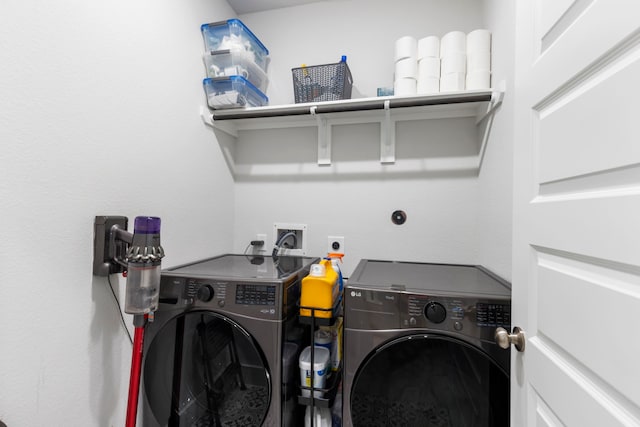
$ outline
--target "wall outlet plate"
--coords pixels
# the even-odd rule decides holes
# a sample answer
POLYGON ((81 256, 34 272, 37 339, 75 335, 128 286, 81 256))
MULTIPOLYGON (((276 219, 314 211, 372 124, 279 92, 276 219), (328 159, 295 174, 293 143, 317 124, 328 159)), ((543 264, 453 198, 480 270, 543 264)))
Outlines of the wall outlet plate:
POLYGON ((270 250, 268 241, 267 240, 267 234, 259 233, 257 233, 254 240, 265 242, 261 245, 255 245, 251 247, 251 253, 256 254, 262 254, 270 250))
POLYGON ((328 236, 327 253, 345 254, 344 243, 345 245, 345 240, 344 236, 328 236))
POLYGON ((273 243, 274 247, 278 244, 278 239, 285 235, 289 234, 290 237, 285 238, 281 244, 278 253, 280 255, 292 255, 299 256, 306 255, 307 251, 307 224, 283 223, 274 223, 274 234, 273 243))

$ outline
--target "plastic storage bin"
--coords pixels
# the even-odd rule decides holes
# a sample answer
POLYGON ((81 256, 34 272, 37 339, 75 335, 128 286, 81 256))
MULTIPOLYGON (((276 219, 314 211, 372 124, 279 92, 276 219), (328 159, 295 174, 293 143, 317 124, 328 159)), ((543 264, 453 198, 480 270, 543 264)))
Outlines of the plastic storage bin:
POLYGON ((292 69, 295 103, 330 101, 346 99, 351 99, 352 86, 353 82, 351 73, 345 59, 339 63, 311 66, 305 66, 292 69))
MULTIPOLYGON (((323 397, 324 391, 314 389, 322 389, 325 387, 328 370, 330 366, 330 351, 324 347, 314 346, 314 359, 313 368, 311 365, 311 347, 309 346, 302 351, 299 357, 299 362, 301 385, 305 387, 311 387, 311 377, 313 374, 313 396, 319 398, 323 397)), ((309 397, 312 391, 306 389, 302 389, 302 395, 309 397)))
POLYGON ((232 76, 237 75, 245 78, 263 93, 266 93, 268 82, 268 78, 266 72, 254 62, 253 57, 250 53, 243 49, 237 49, 220 50, 207 52, 203 56, 203 61, 205 65, 207 76, 211 78, 232 76))
POLYGON ((209 78, 204 78, 203 84, 207 99, 208 106, 213 109, 221 109, 247 107, 256 107, 263 106, 268 104, 268 97, 242 76, 227 76, 229 77, 209 78))
POLYGON ((206 24, 202 24, 201 28, 206 50, 210 51, 225 50, 229 49, 246 51, 253 61, 265 71, 266 71, 269 52, 259 39, 238 19, 229 19, 229 20, 206 24))

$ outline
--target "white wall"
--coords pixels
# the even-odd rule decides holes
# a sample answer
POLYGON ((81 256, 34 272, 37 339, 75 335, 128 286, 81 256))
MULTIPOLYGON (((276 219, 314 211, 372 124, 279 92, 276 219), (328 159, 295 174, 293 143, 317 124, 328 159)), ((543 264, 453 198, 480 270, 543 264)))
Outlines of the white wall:
POLYGON ((233 182, 212 132, 202 125, 198 107, 204 103, 201 81, 204 75, 200 24, 234 16, 225 0, 157 0, 93 2, 71 1, 8 0, 0 3, 0 219, 3 226, 0 236, 0 419, 10 427, 69 426, 124 426, 131 349, 105 278, 92 276, 93 216, 107 214, 128 216, 157 215, 162 218, 162 240, 167 252, 163 267, 229 250, 232 240, 233 182))
MULTIPOLYGON (((398 124, 396 164, 381 166, 379 160, 379 128, 377 124, 338 126, 333 137, 332 165, 328 168, 315 165, 317 152, 316 128, 241 132, 234 149, 237 171, 236 196, 235 249, 242 252, 256 233, 267 233, 271 240, 274 221, 308 224, 308 252, 320 256, 327 252, 327 235, 344 235, 347 254, 343 268, 347 277, 360 258, 373 258, 438 262, 481 263, 510 279, 510 232, 511 115, 496 120, 480 175, 469 162, 478 151, 477 130, 472 119, 449 119, 440 121, 406 122, 398 124), (406 210, 408 221, 403 227, 391 224, 391 213, 396 209, 406 210)), ((335 62, 345 53, 354 78, 354 97, 375 96, 377 86, 392 86, 394 41, 399 37, 409 35, 419 38, 429 35, 442 36, 452 30, 470 31, 479 28, 494 29, 495 71, 500 78, 510 80, 512 43, 510 7, 499 11, 497 2, 422 0, 356 0, 340 1, 336 0, 240 16, 271 52, 269 96, 272 104, 293 103, 291 69, 303 63, 311 65, 335 62)), ((500 114, 511 107, 505 104, 500 114)))
MULTIPOLYGON (((162 216, 162 240, 167 253, 163 267, 233 250, 241 252, 256 233, 270 233, 275 221, 308 223, 310 253, 323 254, 328 233, 346 236, 347 274, 362 257, 458 262, 483 262, 506 277, 510 276, 510 195, 502 195, 510 178, 510 119, 508 99, 498 114, 481 175, 467 164, 477 145, 473 123, 467 119, 399 124, 396 165, 379 165, 377 125, 353 125, 336 128, 333 167, 317 168, 314 128, 297 129, 284 140, 281 131, 245 132, 240 143, 230 145, 227 136, 219 135, 221 145, 216 144, 214 133, 201 122, 197 112, 203 103, 200 24, 234 16, 224 0, 109 2, 11 0, 0 3, 0 217, 4 228, 0 235, 0 419, 10 426, 123 426, 130 364, 130 344, 122 328, 106 279, 91 276, 94 215, 162 216), (244 173, 234 182, 220 149, 230 147, 244 173), (392 224, 389 217, 395 208, 407 211, 408 221, 402 228, 392 224)), ((401 0, 391 3, 384 0, 337 0, 241 17, 272 51, 270 96, 273 104, 292 102, 291 67, 332 62, 346 53, 356 81, 354 96, 374 95, 376 86, 391 85, 393 41, 403 35, 442 34, 453 29, 468 31, 484 25, 509 36, 509 11, 498 12, 498 0, 481 1, 401 0)), ((502 74, 509 76, 510 41, 493 39, 502 74)))
POLYGON ((515 17, 515 3, 501 0, 485 0, 484 16, 487 27, 492 29, 492 57, 493 83, 504 82, 506 89, 503 103, 496 113, 490 131, 490 136, 479 177, 479 242, 478 263, 487 266, 506 279, 511 280, 512 252, 512 210, 514 122, 514 109, 513 105, 514 89, 515 17))
POLYGON ((345 55, 354 79, 354 97, 375 96, 377 86, 393 86, 394 59, 394 42, 401 36, 410 35, 419 38, 430 35, 441 36, 452 30, 471 31, 483 25, 483 2, 476 0, 396 0, 392 2, 385 0, 329 0, 300 6, 242 15, 241 19, 258 37, 270 51, 271 61, 268 72, 270 79, 268 94, 272 105, 294 103, 291 69, 302 64, 313 65, 339 62, 341 55, 345 55))

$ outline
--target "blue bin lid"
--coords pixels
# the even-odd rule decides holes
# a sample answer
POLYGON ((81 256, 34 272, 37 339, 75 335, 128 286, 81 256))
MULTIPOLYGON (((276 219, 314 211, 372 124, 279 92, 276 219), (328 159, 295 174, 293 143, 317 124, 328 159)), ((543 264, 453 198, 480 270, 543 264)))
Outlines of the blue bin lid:
POLYGON ((229 19, 225 21, 220 21, 212 23, 206 23, 201 25, 201 31, 204 31, 205 28, 210 27, 229 25, 236 25, 240 27, 249 34, 249 35, 256 43, 260 47, 265 51, 266 55, 270 54, 268 50, 263 44, 253 33, 241 20, 235 18, 233 19, 229 19))
POLYGON ((236 75, 232 75, 230 76, 226 76, 210 78, 205 78, 203 81, 203 86, 211 85, 215 82, 223 82, 227 81, 233 83, 235 82, 246 85, 247 87, 256 93, 256 95, 263 99, 266 102, 268 102, 268 97, 254 85, 248 80, 242 76, 236 75))

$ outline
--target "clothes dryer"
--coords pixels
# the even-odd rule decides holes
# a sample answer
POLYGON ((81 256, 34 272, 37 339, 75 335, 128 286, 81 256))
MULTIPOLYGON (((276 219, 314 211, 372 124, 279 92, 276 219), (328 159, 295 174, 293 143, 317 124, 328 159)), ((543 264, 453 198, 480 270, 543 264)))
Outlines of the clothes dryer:
POLYGON ((142 423, 144 427, 167 426, 281 427, 285 419, 293 418, 288 412, 295 410, 295 405, 288 404, 283 379, 292 376, 283 370, 283 346, 295 320, 301 279, 308 274, 309 266, 319 258, 286 256, 270 257, 228 254, 164 270, 161 275, 159 307, 147 327, 143 366, 142 393, 142 423))
POLYGON ((509 363, 510 351, 499 348, 494 342, 494 330, 500 326, 510 331, 511 291, 508 283, 480 266, 361 260, 345 286, 344 299, 344 340, 343 427, 401 426, 406 427, 443 427, 448 426, 507 427, 509 423, 509 363))

